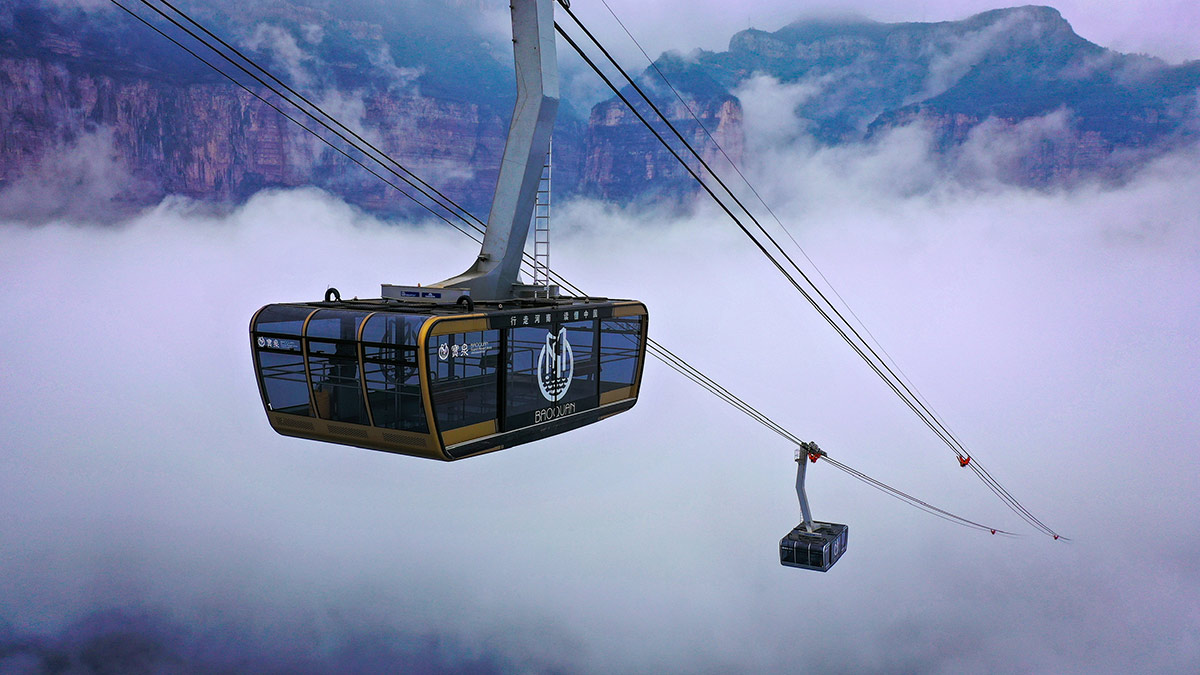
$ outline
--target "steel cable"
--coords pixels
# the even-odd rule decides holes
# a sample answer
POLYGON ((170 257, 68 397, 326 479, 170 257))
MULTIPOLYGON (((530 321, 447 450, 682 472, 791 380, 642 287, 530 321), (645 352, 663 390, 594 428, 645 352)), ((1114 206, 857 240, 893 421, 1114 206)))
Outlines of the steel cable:
MULTIPOLYGON (((143 4, 253 79, 266 89, 293 106, 336 136, 350 147, 395 176, 454 217, 481 234, 483 222, 438 190, 407 169, 393 158, 368 142, 360 135, 340 122, 249 58, 165 0, 160 0, 163 4, 182 16, 191 24, 242 59, 269 79, 275 82, 377 154, 372 154, 286 95, 235 61, 225 53, 154 6, 147 0, 140 0, 143 4), (385 159, 410 177, 406 178, 387 165, 385 159), (429 189, 446 203, 440 201, 424 190, 429 189), (417 181, 424 189, 414 184, 413 180, 417 181)), ((478 243, 482 241, 380 174, 262 96, 116 0, 109 0, 115 5, 242 89, 346 158, 417 204, 436 217, 478 243)), ((654 340, 648 338, 647 351, 674 370, 787 440, 798 445, 802 442, 799 438, 654 340)), ((985 529, 995 533, 1012 534, 1001 530, 985 526, 937 508, 838 462, 830 461, 832 465, 857 479, 925 511, 976 529, 985 529)), ((577 294, 586 297, 579 289, 551 269, 551 274, 560 285, 577 294)), ((561 35, 586 59, 583 51, 556 25, 561 35)), ((714 194, 714 198, 737 223, 736 218, 714 194)), ((523 257, 527 268, 534 259, 526 252, 523 257)), ((672 151, 676 158, 691 172, 690 168, 672 151)), ((639 118, 653 131, 652 127, 639 114, 639 118)), ((820 307, 809 297, 809 301, 821 312, 820 307)), ((770 258, 770 253, 760 246, 760 250, 770 258)), ((787 275, 777 261, 773 261, 782 272, 787 275)), ((736 199, 732 192, 722 184, 725 190, 736 199)), ((666 145, 660 135, 658 139, 666 145)), ((822 312, 827 321, 831 320, 822 312)), ((611 88, 612 83, 605 78, 611 88)))
MULTIPOLYGON (((828 313, 746 227, 720 198, 680 156, 622 92, 557 22, 555 26, 558 32, 579 55, 706 192, 768 259, 885 383, 954 453, 960 462, 970 457, 969 451, 920 397, 913 393, 908 385, 870 345, 768 232, 653 102, 568 7, 567 13, 690 153, 733 200, 829 309, 828 313), (840 324, 829 315, 831 311, 840 324), (858 341, 852 340, 847 331, 858 341)), ((1033 526, 1056 539, 1061 537, 1038 519, 989 474, 980 467, 976 472, 991 491, 1014 512, 1033 526)))

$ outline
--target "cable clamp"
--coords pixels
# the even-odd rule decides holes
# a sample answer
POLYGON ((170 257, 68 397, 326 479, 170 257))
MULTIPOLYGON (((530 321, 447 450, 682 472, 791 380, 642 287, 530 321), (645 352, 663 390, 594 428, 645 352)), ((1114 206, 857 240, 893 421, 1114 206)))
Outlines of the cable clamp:
POLYGON ((814 442, 802 442, 796 452, 795 460, 800 463, 806 457, 814 464, 820 457, 828 455, 814 442))

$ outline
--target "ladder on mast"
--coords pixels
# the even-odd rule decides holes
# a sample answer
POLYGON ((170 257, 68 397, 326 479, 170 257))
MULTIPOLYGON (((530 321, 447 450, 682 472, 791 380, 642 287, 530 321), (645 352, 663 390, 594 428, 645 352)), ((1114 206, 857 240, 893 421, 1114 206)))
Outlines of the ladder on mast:
POLYGON ((532 285, 536 287, 535 295, 549 298, 551 294, 550 265, 550 219, 552 172, 552 152, 553 148, 551 140, 542 171, 535 202, 533 222, 533 256, 534 260, 532 285))

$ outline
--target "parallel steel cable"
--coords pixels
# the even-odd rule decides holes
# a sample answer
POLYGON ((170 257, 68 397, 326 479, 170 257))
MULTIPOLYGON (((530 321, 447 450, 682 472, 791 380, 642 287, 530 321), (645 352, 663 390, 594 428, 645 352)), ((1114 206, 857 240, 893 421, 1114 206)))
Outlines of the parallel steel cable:
MULTIPOLYGON (((802 441, 797 437, 665 348, 653 341, 647 341, 652 344, 651 353, 675 370, 783 437, 797 444, 802 441)), ((416 202, 442 220, 478 243, 481 241, 436 212, 328 140, 288 114, 187 47, 115 0, 111 0, 115 5, 179 47, 294 123, 385 183, 416 202)), ((334 133, 346 143, 372 161, 383 165, 381 160, 367 152, 360 146, 349 140, 278 91, 183 26, 142 0, 142 2, 192 37, 223 57, 279 97, 290 103, 334 133)), ((933 507, 872 478, 838 463, 837 466, 854 477, 924 510, 934 509, 935 515, 978 528, 987 529, 995 533, 1004 531, 986 527, 933 507)), ((371 146, 378 153, 391 161, 422 184, 431 188, 427 183, 401 166, 386 154, 371 146)), ((321 113, 360 140, 360 136, 318 108, 321 113)), ((252 61, 241 56, 276 82, 283 83, 252 61)), ((469 222, 460 214, 447 209, 455 217, 463 220, 479 233, 479 228, 469 222)), ((479 220, 451 200, 446 198, 462 212, 481 224, 479 220)), ((559 283, 569 288, 574 286, 555 273, 559 283)), ((210 36, 213 35, 188 17, 190 21, 210 36)), ((421 190, 402 177, 397 176, 416 189, 421 190)), ((288 86, 290 92, 307 101, 288 86)), ((433 189, 437 194, 445 198, 443 194, 433 189)), ((422 191, 423 195, 436 202, 422 191)), ((395 175, 395 171, 388 170, 395 175)))
MULTIPOLYGON (((293 106, 305 115, 332 133, 348 145, 354 148, 367 157, 375 161, 385 170, 404 182, 438 206, 453 214, 453 210, 435 199, 411 180, 377 159, 367 152, 325 121, 319 118, 311 112, 288 97, 268 83, 261 77, 250 71, 244 66, 233 59, 227 54, 196 34, 147 0, 140 0, 141 3, 200 43, 207 47, 223 59, 240 70, 259 84, 293 106)), ((234 78, 226 73, 217 69, 223 75, 247 91, 251 90, 234 78)), ((410 194, 401 190, 406 196, 420 204, 432 213, 432 208, 422 203, 410 194)), ((243 56, 251 64, 258 70, 267 73, 265 69, 243 56)), ((338 149, 322 137, 317 135, 324 143, 338 149)), ((392 162, 406 172, 408 171, 398 164, 393 158, 392 162)), ((122 6, 115 0, 110 0, 115 4, 122 6)), ((166 36, 163 32, 155 28, 157 32, 166 36)), ((209 66, 215 68, 212 64, 205 62, 209 66)), ((173 39, 171 40, 177 44, 178 42, 173 39)), ((313 132, 306 127, 307 131, 313 132)), ((278 79, 270 76, 277 81, 278 79)), ((330 117, 324 113, 326 117, 330 117)))
MULTIPOLYGON (((710 172, 722 187, 734 200, 737 204, 751 219, 768 238, 784 255, 793 266, 797 268, 797 270, 822 298, 838 316, 855 335, 866 348, 870 350, 880 364, 892 374, 896 381, 903 385, 905 385, 905 378, 903 379, 898 376, 887 367, 887 363, 875 353, 868 343, 861 337, 853 327, 837 310, 832 304, 820 291, 803 272, 804 271, 799 269, 782 248, 765 230, 757 220, 740 201, 732 191, 721 181, 720 177, 715 174, 704 159, 692 148, 688 142, 677 130, 666 117, 640 88, 636 82, 624 70, 590 32, 587 28, 580 23, 577 18, 567 10, 568 12, 580 27, 588 36, 600 49, 609 60, 622 74, 630 84, 654 111, 667 126, 692 154, 699 161, 702 166, 710 172)), ((992 491, 1011 509, 1028 522, 1044 532, 1052 536, 1056 539, 1060 538, 1060 536, 1042 523, 1022 504, 1012 496, 1010 492, 1009 492, 984 469, 980 467, 975 467, 973 470, 983 481, 988 488, 992 491)), ((961 462, 965 458, 969 461, 970 456, 968 451, 954 435, 945 425, 937 414, 929 409, 927 404, 920 397, 913 395, 911 391, 909 391, 907 386, 905 386, 905 390, 912 396, 912 401, 916 403, 926 410, 924 411, 929 414, 934 423, 941 427, 943 432, 948 435, 950 440, 952 440, 954 444, 947 442, 947 444, 960 460, 961 462)), ((685 168, 689 168, 689 173, 704 187, 703 182, 699 180, 695 173, 690 171, 690 167, 687 167, 680 159, 673 149, 669 147, 662 138, 649 124, 641 114, 637 111, 623 94, 609 82, 603 74, 590 60, 586 55, 581 52, 580 54, 593 68, 602 78, 606 80, 610 87, 635 114, 643 124, 647 126, 663 145, 679 160, 684 164, 685 168)), ((937 433, 937 429, 933 429, 929 419, 927 419, 918 411, 914 409, 914 412, 916 412, 936 434, 943 438, 943 441, 947 441, 947 437, 937 433)), ((896 389, 892 382, 888 381, 888 383, 898 395, 901 393, 896 389)), ((904 401, 912 408, 913 408, 909 400, 904 401)), ((580 51, 578 45, 573 44, 577 51, 580 51)), ((865 357, 860 350, 856 349, 861 356, 865 357)), ((709 190, 709 194, 715 198, 715 195, 709 190)), ((878 374, 882 375, 877 368, 875 369, 878 374)), ((568 42, 573 42, 566 35, 568 42)), ((846 339, 845 333, 842 333, 844 339, 846 339)), ((825 279, 827 285, 829 280, 825 279)), ((844 298, 842 300, 843 304, 845 304, 844 298)), ((851 347, 856 347, 852 343, 851 347)), ((787 232, 786 227, 783 231, 787 232)), ((685 107, 687 107, 685 101, 684 103, 685 107)), ((829 320, 827 316, 826 318, 827 322, 829 320)), ((560 26, 560 34, 562 30, 560 26)), ((832 290, 836 293, 836 289, 832 290)), ((892 358, 888 354, 889 359, 892 358)), ((860 318, 859 323, 862 323, 860 318)), ((875 339, 872 334, 872 339, 875 339)), ((699 125, 703 128, 702 124, 699 125)), ((811 298, 808 299, 812 302, 811 298)), ((839 299, 841 299, 839 294, 839 299)))
MULTIPOLYGON (((928 401, 924 395, 913 382, 841 295, 792 234, 733 159, 729 155, 666 75, 662 71, 606 0, 600 0, 606 9, 680 103, 712 144, 722 155, 752 193, 811 266, 871 340, 898 374, 899 378, 912 389, 915 395, 947 431, 952 435, 957 436, 943 421, 940 414, 928 401)), ((655 107, 653 103, 640 89, 634 80, 628 76, 573 13, 567 8, 572 17, 630 82, 646 102, 655 107)), ((976 465, 971 468, 985 484, 992 485, 1003 493, 1002 499, 1016 499, 976 461, 975 459, 976 465)), ((1058 539, 1059 535, 1045 527, 1045 531, 1058 539)), ((1024 506, 1018 503, 1019 508, 1023 509, 1029 516, 1034 517, 1024 506)), ((669 121, 659 112, 660 117, 670 125, 669 121)), ((676 133, 680 140, 687 144, 686 140, 676 133)), ((723 185, 727 191, 733 196, 733 192, 723 185)), ((739 200, 738 205, 745 209, 739 200)), ((961 460, 962 455, 956 452, 961 460)))
MULTIPOLYGON (((168 7, 181 16, 188 22, 259 71, 290 93, 314 109, 368 148, 395 165, 398 169, 430 191, 434 193, 449 205, 439 204, 459 217, 465 216, 481 224, 483 223, 453 200, 409 170, 389 155, 378 148, 352 129, 343 124, 320 107, 244 54, 235 47, 213 33, 186 13, 174 6, 167 0, 157 0, 162 4, 168 7)), ((434 201, 433 197, 426 192, 422 191, 424 195, 434 201)), ((359 151, 371 156, 359 145, 359 151)), ((151 6, 147 0, 140 0, 144 4, 151 6)), ((226 57, 227 61, 234 62, 226 57)), ((299 109, 298 105, 292 102, 299 109)), ((208 45, 212 49, 216 49, 208 45)))
POLYGON ((585 61, 626 104, 659 141, 710 196, 760 251, 843 339, 934 433, 953 449, 953 444, 935 424, 920 413, 913 402, 902 394, 894 382, 883 374, 879 365, 865 354, 862 347, 848 336, 845 330, 825 309, 766 248, 747 228, 732 211, 666 141, 662 136, 631 103, 568 34, 556 23, 556 29, 585 61))
MULTIPOLYGON (((341 155, 416 203, 434 216, 473 239, 473 235, 460 228, 454 223, 375 171, 359 160, 277 106, 189 48, 116 0, 109 0, 115 5, 213 70, 314 137, 341 155)), ((214 49, 202 40, 197 40, 208 47, 214 49)), ((278 95, 277 91, 272 91, 278 95)))
MULTIPOLYGON (((809 277, 765 228, 751 212, 683 136, 635 81, 570 9, 566 7, 566 12, 605 57, 620 73, 659 118, 699 163, 717 182, 739 208, 778 251, 836 317, 853 335, 857 341, 856 345, 839 326, 835 326, 839 333, 872 367, 878 375, 886 381, 896 394, 924 408, 923 403, 905 386, 903 382, 887 365, 882 359, 809 277), (872 355, 868 357, 857 345, 861 345, 872 355), (902 394, 896 386, 897 382, 906 392, 902 394), (888 371, 886 376, 882 370, 888 371)), ((942 430, 939 434, 960 458, 968 453, 957 440, 931 412, 925 409, 923 414, 914 408, 916 413, 924 419, 927 415, 942 430)), ((666 143, 662 136, 655 132, 656 137, 683 164, 683 160, 666 143)), ((807 291, 797 288, 816 307, 816 303, 807 291)), ((622 100, 632 110, 633 106, 625 96, 618 92, 622 100)), ((822 309, 817 308, 832 326, 833 322, 822 309)), ((640 114, 635 111, 638 117, 649 127, 649 123, 640 114)), ((599 72, 591 60, 585 58, 592 67, 599 72)), ((580 47, 568 38, 578 52, 580 47)), ((696 174, 691 173, 698 182, 702 182, 696 174)), ((716 200, 716 196, 710 189, 709 194, 716 200)), ((743 231, 749 236, 754 237, 743 227, 743 231)), ((605 77, 610 87, 617 91, 605 77)))
MULTIPOLYGON (((573 13, 567 8, 567 13, 619 71, 666 125, 781 253, 859 342, 852 341, 846 333, 786 271, 782 266, 746 228, 729 209, 654 128, 560 25, 554 24, 559 33, 673 156, 780 271, 875 372, 930 429, 962 460, 970 457, 970 453, 961 442, 927 406, 871 347, 794 261, 723 182, 641 89, 573 13), (874 361, 863 352, 863 348, 872 353, 874 361), (887 370, 891 377, 884 376, 883 370, 887 370)), ((984 472, 988 479, 983 482, 1013 511, 1036 528, 1058 540, 1059 535, 1039 520, 992 477, 984 472)))
MULTIPOLYGON (((899 500, 942 519, 975 529, 1008 536, 1019 536, 1014 533, 974 521, 937 507, 832 458, 827 455, 820 456, 831 465, 858 480, 899 500)), ((801 439, 723 388, 711 387, 702 373, 655 354, 662 361, 670 367, 766 427, 798 446, 804 443, 801 439)))
MULTIPOLYGON (((992 534, 1003 534, 1009 536, 1019 536, 1014 533, 974 521, 937 507, 832 458, 827 455, 820 456, 831 465, 858 480, 872 487, 921 510, 948 521, 975 529, 988 531, 992 534)), ((711 387, 691 370, 659 356, 664 363, 702 387, 796 445, 802 445, 803 441, 727 391, 711 387)))
MULTIPOLYGON (((711 393, 720 399, 795 445, 800 446, 804 442, 799 437, 716 382, 686 361, 652 339, 647 339, 647 351, 673 370, 711 393)), ((1013 533, 967 519, 934 506, 825 455, 830 464, 859 481, 924 511, 943 519, 973 528, 1010 536, 1020 536, 1013 533)), ((587 295, 560 277, 555 281, 578 295, 587 295)))
MULTIPOLYGON (((868 326, 857 314, 770 206, 730 155, 710 131, 691 106, 647 52, 606 0, 600 0, 606 9, 662 81, 670 90, 692 119, 703 132, 708 140, 720 153, 763 207, 837 299, 845 310, 851 315, 883 355, 912 388, 914 392, 928 403, 928 399, 924 395, 875 336, 868 326)), ((930 405, 930 410, 940 417, 940 413, 930 405)))
POLYGON ((916 506, 929 513, 950 521, 980 530, 986 530, 993 534, 1002 534, 1008 536, 1019 536, 1017 534, 972 521, 943 510, 882 482, 825 455, 820 459, 867 484, 909 504, 916 506))

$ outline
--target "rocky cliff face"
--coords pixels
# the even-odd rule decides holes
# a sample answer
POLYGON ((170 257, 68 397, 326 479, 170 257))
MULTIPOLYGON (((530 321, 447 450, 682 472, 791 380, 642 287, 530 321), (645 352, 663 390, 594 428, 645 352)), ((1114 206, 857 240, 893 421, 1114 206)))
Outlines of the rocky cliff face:
MULTIPOLYGON (((9 17, 17 30, 0 43, 0 215, 19 217, 30 212, 31 183, 83 180, 54 170, 85 150, 108 169, 103 177, 116 206, 143 206, 170 194, 234 204, 263 188, 317 185, 373 211, 423 213, 413 202, 281 115, 278 111, 180 51, 165 59, 153 57, 177 48, 125 16, 99 15, 116 33, 101 39, 84 29, 95 17, 58 13, 27 2, 9 17)), ((511 98, 477 102, 444 85, 431 97, 415 79, 422 71, 392 66, 398 77, 383 80, 354 76, 365 65, 339 47, 335 56, 316 66, 289 69, 287 62, 270 64, 274 53, 266 47, 259 56, 272 71, 291 78, 317 103, 403 165, 478 215, 486 215, 505 137, 511 98)), ((321 18, 311 8, 290 16, 287 3, 269 4, 273 19, 259 23, 260 32, 280 42, 321 18), (291 20, 295 33, 282 29, 291 20)), ((380 27, 355 22, 341 27, 345 40, 376 45, 373 58, 390 58, 380 27)), ((582 151, 559 142, 558 178, 577 177, 582 151)), ((253 87, 270 102, 344 148, 333 135, 259 87, 253 87)), ((78 209, 66 203, 31 209, 35 218, 78 209)), ((326 15, 321 43, 333 44, 338 23, 326 15)), ((366 161, 380 175, 409 193, 415 192, 399 177, 366 161)), ((59 199, 70 199, 70 190, 48 190, 59 199)), ((573 121, 567 117, 560 126, 570 131, 573 121)), ((96 189, 82 191, 93 199, 96 189)))
MULTIPOLYGON (((1200 128, 1200 61, 1174 67, 1153 58, 1118 54, 1080 38, 1056 10, 1044 6, 989 11, 958 22, 885 24, 867 21, 801 21, 774 32, 747 30, 732 36, 728 52, 699 52, 688 57, 666 54, 655 64, 705 111, 758 91, 747 85, 765 78, 779 91, 806 91, 805 96, 778 98, 794 102, 795 108, 772 111, 775 118, 793 118, 798 131, 822 146, 869 142, 899 127, 917 124, 933 133, 935 150, 968 180, 985 144, 992 150, 990 178, 1021 185, 1046 186, 1087 178, 1119 178, 1157 152, 1195 141, 1200 128)), ((606 127, 610 115, 592 115, 586 188, 605 196, 654 191, 614 172, 596 172, 591 168, 633 164, 639 181, 647 175, 672 175, 671 161, 648 134, 619 134, 606 127)), ((648 70, 643 79, 654 81, 658 75, 648 70)), ((610 100, 597 108, 606 111, 616 103, 610 100)))
MULTIPOLYGON (((682 150, 682 144, 662 125, 655 125, 659 132, 672 143, 687 164, 687 170, 653 136, 629 109, 617 99, 597 105, 592 111, 588 127, 586 162, 582 181, 590 194, 609 200, 648 199, 683 199, 697 189, 688 169, 703 178, 706 174, 700 162, 682 150)), ((689 144, 698 151, 708 165, 719 171, 727 168, 727 164, 708 136, 712 137, 732 160, 740 164, 744 147, 743 109, 735 97, 727 97, 703 101, 691 100, 686 107, 678 102, 662 110, 689 144)))
MULTIPOLYGON (((919 123, 932 132, 937 150, 966 175, 983 170, 978 149, 989 145, 990 177, 1022 185, 1047 185, 1094 176, 1118 177, 1138 160, 1194 139, 1199 129, 1200 61, 1173 67, 1150 58, 1117 54, 1085 41, 1051 8, 1028 7, 984 13, 960 22, 885 24, 863 21, 794 23, 774 32, 748 30, 733 35, 728 52, 662 56, 656 63, 696 113, 704 130, 669 90, 655 91, 655 98, 705 160, 721 171, 725 160, 708 139, 705 128, 739 164, 750 144, 742 97, 755 95, 749 84, 767 77, 775 86, 809 91, 779 116, 793 118, 797 134, 823 145, 867 142, 898 127, 919 123)), ((46 218, 58 213, 103 211, 95 203, 140 207, 172 193, 215 202, 237 202, 264 188, 316 185, 375 212, 425 214, 412 202, 124 13, 103 3, 85 10, 27 0, 11 0, 0 7, 0 216, 46 218)), ((335 14, 303 0, 256 0, 232 15, 205 3, 194 14, 410 169, 481 217, 489 205, 513 98, 509 45, 462 38, 467 13, 459 23, 406 4, 393 12, 369 14, 370 3, 335 14)), ((597 104, 585 120, 564 100, 555 134, 555 190, 559 198, 577 193, 613 201, 684 201, 697 192, 688 174, 618 100, 597 104)), ((441 13, 479 12, 472 0, 457 0, 442 7, 441 13)), ((397 176, 376 168, 388 180, 409 191, 397 176)), ((658 80, 648 70, 642 84, 658 80)), ((314 124, 281 104, 295 118, 314 124)))
MULTIPOLYGON (((394 212, 410 208, 409 201, 315 139, 267 105, 241 89, 220 83, 174 84, 142 78, 86 73, 52 60, 0 58, 0 139, 0 186, 19 180, 33 160, 73 147, 82 137, 104 131, 119 164, 136 180, 120 197, 134 206, 152 203, 169 193, 207 200, 236 202, 263 188, 315 184, 374 210, 394 212)), ((489 178, 494 181, 496 160, 503 145, 503 120, 474 104, 433 100, 422 97, 375 94, 364 103, 366 128, 376 137, 379 147, 409 168, 476 209, 490 200, 489 178)), ((403 187, 396 177, 376 169, 403 187)))

